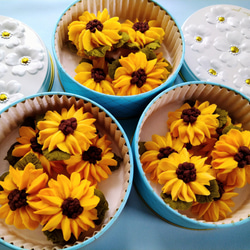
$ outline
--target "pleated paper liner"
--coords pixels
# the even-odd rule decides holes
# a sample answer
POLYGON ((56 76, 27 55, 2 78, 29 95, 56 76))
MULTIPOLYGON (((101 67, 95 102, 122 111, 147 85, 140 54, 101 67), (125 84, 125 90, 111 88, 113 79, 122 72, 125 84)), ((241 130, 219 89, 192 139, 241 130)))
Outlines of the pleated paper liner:
POLYGON ((172 85, 177 76, 184 59, 184 43, 181 30, 171 15, 154 1, 141 0, 137 1, 131 0, 116 1, 110 0, 84 0, 82 1, 77 1, 68 8, 61 16, 55 28, 53 45, 53 53, 56 60, 57 67, 60 80, 63 87, 67 92, 79 94, 87 97, 99 103, 117 117, 122 118, 135 116, 139 114, 150 100, 158 93, 162 90, 172 85), (149 20, 157 20, 166 33, 161 49, 165 58, 169 61, 173 68, 172 72, 164 83, 155 89, 143 94, 128 96, 116 96, 103 94, 92 90, 82 85, 73 79, 75 75, 75 69, 81 59, 80 57, 70 52, 65 44, 68 39, 68 26, 72 21, 77 20, 80 15, 85 11, 97 14, 98 11, 103 11, 104 7, 108 10, 110 17, 118 16, 120 22, 130 19, 133 23, 137 17, 140 21, 149 20))
MULTIPOLYGON (((74 249, 78 249, 97 239, 101 235, 114 223, 123 209, 127 200, 131 189, 133 176, 133 165, 129 141, 125 133, 120 125, 110 113, 96 103, 92 102, 85 98, 83 100, 80 96, 64 93, 46 93, 34 95, 27 99, 23 99, 7 110, 0 115, 0 124, 1 128, 0 135, 0 156, 1 162, 0 175, 8 170, 8 162, 4 159, 10 146, 14 143, 19 136, 18 131, 19 126, 27 117, 45 113, 48 110, 55 110, 60 112, 63 107, 68 109, 74 104, 76 108, 84 107, 84 111, 92 113, 96 121, 96 126, 101 134, 107 134, 108 138, 111 142, 112 151, 123 159, 121 166, 110 175, 108 179, 102 181, 97 187, 104 193, 109 205, 109 208, 102 223, 94 229, 90 229, 82 239, 74 244, 74 249)), ((27 249, 38 250, 42 249, 47 250, 61 249, 61 246, 58 246, 47 240, 46 236, 42 232, 40 227, 33 231, 25 229, 23 230, 17 229, 13 226, 6 225, 2 218, 0 221, 0 243, 12 248, 18 247, 27 249)), ((70 244, 63 248, 71 249, 70 244)))
POLYGON ((215 83, 197 82, 187 82, 175 86, 163 92, 150 102, 142 114, 139 121, 136 129, 132 146, 135 160, 135 184, 138 191, 147 204, 162 218, 179 226, 192 229, 208 229, 225 227, 238 225, 249 221, 250 210, 250 194, 249 183, 245 187, 234 190, 240 194, 233 198, 235 206, 231 208, 232 212, 228 218, 214 222, 208 222, 199 219, 192 213, 175 210, 165 203, 160 196, 162 186, 151 182, 149 176, 144 173, 140 160, 138 144, 140 142, 152 141, 152 134, 164 135, 169 131, 166 124, 168 117, 168 112, 177 110, 187 100, 191 100, 208 101, 217 105, 219 108, 227 110, 229 115, 235 123, 242 123, 242 127, 246 130, 250 130, 250 107, 249 100, 242 94, 232 89, 215 83))

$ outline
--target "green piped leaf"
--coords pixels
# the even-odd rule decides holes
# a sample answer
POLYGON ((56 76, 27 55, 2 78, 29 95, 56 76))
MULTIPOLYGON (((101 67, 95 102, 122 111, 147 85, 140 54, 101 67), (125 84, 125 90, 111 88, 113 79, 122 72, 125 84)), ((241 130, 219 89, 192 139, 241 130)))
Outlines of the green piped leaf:
POLYGON ((173 201, 171 196, 172 195, 168 194, 161 192, 161 196, 163 200, 167 205, 168 203, 170 207, 177 210, 185 210, 189 209, 192 205, 194 203, 190 202, 185 202, 178 199, 177 201, 173 201))
POLYGON ((107 51, 110 50, 111 47, 109 46, 103 46, 96 48, 90 51, 85 51, 85 53, 87 56, 100 57, 105 57, 107 51))
POLYGON ((219 128, 221 128, 226 124, 227 120, 228 112, 225 110, 218 108, 216 108, 215 113, 220 115, 216 118, 219 120, 219 128))
POLYGON ((49 152, 48 149, 44 149, 46 150, 43 150, 43 154, 49 161, 53 161, 66 160, 70 158, 70 154, 62 151, 58 149, 52 150, 54 151, 49 152))
POLYGON ((17 144, 18 145, 20 144, 17 142, 12 145, 11 146, 7 152, 7 154, 5 158, 4 159, 8 161, 11 166, 14 166, 16 163, 17 162, 22 158, 20 157, 16 157, 12 155, 12 152, 17 144))
POLYGON ((140 142, 138 143, 139 149, 139 154, 141 155, 145 152, 147 151, 145 146, 145 142, 140 142))
POLYGON ((161 45, 159 41, 160 40, 155 40, 155 41, 150 43, 145 46, 146 49, 155 50, 161 47, 161 45))
POLYGON ((94 194, 100 198, 100 200, 96 208, 97 210, 97 212, 98 220, 96 220, 94 221, 96 225, 100 225, 104 218, 106 212, 109 208, 108 202, 107 201, 103 193, 99 189, 95 189, 94 192, 94 194))
POLYGON ((143 48, 142 50, 141 48, 141 52, 142 52, 146 55, 147 59, 148 60, 152 60, 158 57, 156 55, 151 49, 147 48, 143 48))
POLYGON ((47 230, 43 232, 46 236, 48 240, 53 242, 55 244, 63 246, 67 244, 74 244, 76 241, 76 239, 74 235, 72 233, 70 239, 67 241, 64 240, 62 230, 60 229, 54 229, 53 231, 49 231, 47 230))
POLYGON ((119 61, 119 59, 117 59, 112 62, 113 63, 108 64, 108 73, 111 78, 114 79, 115 72, 118 67, 121 67, 121 65, 119 61))
POLYGON ((215 199, 213 198, 218 198, 220 197, 219 188, 218 184, 217 183, 216 179, 212 180, 210 180, 210 186, 206 186, 206 188, 210 191, 210 195, 207 196, 203 195, 196 195, 197 202, 202 203, 202 204, 205 203, 211 202, 215 199))
POLYGON ((109 166, 109 167, 112 172, 118 169, 119 169, 120 165, 123 160, 123 159, 115 154, 114 155, 113 159, 117 161, 117 165, 115 166, 109 166))
MULTIPOLYGON (((4 173, 0 176, 0 181, 4 181, 5 177, 9 174, 9 171, 8 171, 4 173)), ((0 191, 3 191, 4 190, 0 184, 0 191)))
POLYGON ((122 37, 117 44, 114 45, 114 48, 120 48, 121 47, 128 42, 129 38, 129 35, 125 32, 119 32, 119 35, 123 36, 122 37))
POLYGON ((236 129, 240 131, 242 131, 242 128, 232 124, 231 124, 227 126, 222 130, 222 134, 226 134, 232 129, 236 129))
POLYGON ((17 162, 14 166, 14 168, 19 168, 17 169, 23 170, 28 163, 31 163, 36 166, 34 167, 37 169, 43 168, 40 161, 36 156, 36 155, 32 153, 29 153, 26 155, 17 162))

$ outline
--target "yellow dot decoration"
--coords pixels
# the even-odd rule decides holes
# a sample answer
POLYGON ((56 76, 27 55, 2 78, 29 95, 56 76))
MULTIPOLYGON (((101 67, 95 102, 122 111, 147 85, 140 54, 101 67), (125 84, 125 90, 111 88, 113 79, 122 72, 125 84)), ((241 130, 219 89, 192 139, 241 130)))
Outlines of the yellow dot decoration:
POLYGON ((196 40, 197 42, 201 42, 202 41, 202 37, 198 36, 197 35, 196 40))
POLYGON ((0 95, 0 102, 5 102, 8 98, 6 94, 2 93, 0 95))
POLYGON ((12 34, 6 31, 3 31, 1 34, 2 38, 9 38, 11 35, 12 34))
POLYGON ((24 57, 21 59, 21 63, 24 64, 28 64, 30 61, 30 59, 26 57, 24 57))
POLYGON ((218 18, 219 23, 220 22, 224 22, 225 20, 225 18, 221 16, 219 17, 218 18))
POLYGON ((235 54, 239 53, 239 48, 235 46, 231 46, 230 49, 231 52, 235 54))
POLYGON ((249 86, 250 84, 250 79, 246 79, 245 81, 249 86))
POLYGON ((209 69, 209 71, 208 71, 211 75, 216 76, 217 76, 217 72, 213 69, 209 69))

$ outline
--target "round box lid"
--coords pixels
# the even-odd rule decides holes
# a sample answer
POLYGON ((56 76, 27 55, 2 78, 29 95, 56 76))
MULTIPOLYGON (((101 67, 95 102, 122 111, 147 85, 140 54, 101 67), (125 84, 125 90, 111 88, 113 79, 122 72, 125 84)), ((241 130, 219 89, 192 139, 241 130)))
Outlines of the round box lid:
POLYGON ((183 25, 182 28, 185 40, 185 60, 181 72, 184 80, 189 81, 197 80, 214 82, 225 85, 237 90, 250 97, 250 62, 249 58, 250 54, 250 10, 238 6, 228 5, 215 5, 206 7, 196 12, 187 19, 183 25))
POLYGON ((48 52, 44 44, 38 35, 30 28, 26 25, 15 19, 3 16, 0 16, 0 110, 1 110, 13 102, 21 98, 34 94, 38 92, 49 91, 52 86, 54 77, 52 61, 48 52))

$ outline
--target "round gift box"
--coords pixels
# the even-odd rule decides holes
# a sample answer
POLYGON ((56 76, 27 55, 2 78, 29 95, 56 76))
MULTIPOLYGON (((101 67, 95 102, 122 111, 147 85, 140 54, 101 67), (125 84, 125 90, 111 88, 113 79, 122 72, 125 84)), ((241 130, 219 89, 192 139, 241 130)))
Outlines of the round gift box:
POLYGON ((54 78, 54 66, 50 55, 45 45, 37 33, 25 24, 10 17, 0 16, 0 110, 17 100, 30 95, 43 92, 50 91, 52 87, 54 78))
MULTIPOLYGON (((123 159, 118 169, 113 171, 111 175, 106 179, 97 184, 97 188, 101 190, 109 204, 109 208, 106 212, 102 223, 95 228, 88 231, 81 240, 76 241, 73 245, 64 245, 63 249, 78 249, 82 248, 96 240, 108 230, 118 218, 126 203, 131 190, 134 170, 133 165, 132 153, 129 141, 122 127, 111 114, 98 104, 80 96, 66 93, 59 93, 49 92, 51 93, 36 94, 26 98, 21 99, 17 101, 10 107, 1 112, 0 117, 0 124, 1 128, 0 137, 0 145, 1 149, 0 156, 2 162, 0 170, 0 176, 8 170, 8 162, 4 159, 10 146, 13 144, 18 136, 18 129, 21 123, 28 117, 44 114, 49 110, 55 110, 60 113, 62 108, 69 109, 73 104, 77 108, 83 107, 84 112, 90 112, 96 120, 95 124, 98 130, 102 134, 107 134, 107 137, 111 142, 112 151, 123 159)), ((0 219, 0 245, 6 246, 11 249, 54 250, 63 248, 62 246, 54 244, 47 240, 46 236, 42 233, 40 226, 33 231, 26 229, 18 229, 11 225, 7 225, 4 221, 4 219, 0 219)))
POLYGON ((184 59, 184 44, 181 30, 169 13, 156 3, 153 1, 144 0, 136 1, 131 0, 115 1, 111 1, 107 0, 103 1, 97 0, 93 1, 89 0, 84 0, 82 1, 77 1, 70 6, 61 16, 58 21, 54 32, 52 46, 60 80, 63 87, 66 92, 75 93, 89 98, 99 103, 117 117, 122 118, 135 116, 142 112, 148 102, 159 92, 173 84, 177 76, 184 59), (157 20, 165 31, 166 35, 161 47, 164 56, 170 63, 172 67, 172 72, 164 83, 158 87, 148 92, 142 94, 130 96, 121 96, 107 95, 90 89, 82 85, 73 79, 76 73, 74 71, 81 58, 69 51, 65 45, 65 43, 68 39, 68 31, 67 26, 85 11, 89 11, 91 13, 97 13, 98 10, 101 11, 105 8, 108 10, 110 17, 118 16, 120 21, 128 19, 133 21, 137 18, 143 20, 147 19, 152 20, 157 20))
POLYGON ((249 20, 250 10, 239 6, 229 5, 212 5, 199 10, 190 16, 182 25, 182 29, 185 41, 185 57, 183 65, 180 72, 184 81, 208 81, 226 85, 241 92, 249 97, 250 95, 250 63, 249 59, 250 45, 250 22, 249 20))
POLYGON ((173 209, 167 204, 163 200, 160 195, 162 186, 151 181, 149 175, 145 173, 140 162, 139 143, 153 140, 151 135, 156 134, 164 136, 168 131, 167 125, 168 111, 174 111, 180 107, 185 101, 190 100, 208 101, 215 104, 220 108, 228 111, 230 117, 234 120, 242 124, 243 129, 250 130, 250 103, 246 96, 234 90, 215 83, 198 82, 189 82, 176 85, 158 95, 150 102, 142 114, 140 118, 137 126, 132 144, 132 148, 134 156, 135 170, 134 182, 138 192, 147 205, 159 216, 168 222, 175 224, 175 225, 191 229, 207 229, 231 227, 245 223, 249 221, 250 195, 249 184, 240 189, 236 189, 239 195, 233 198, 235 205, 232 209, 232 213, 228 218, 214 222, 209 222, 199 219, 194 215, 188 212, 173 209))

